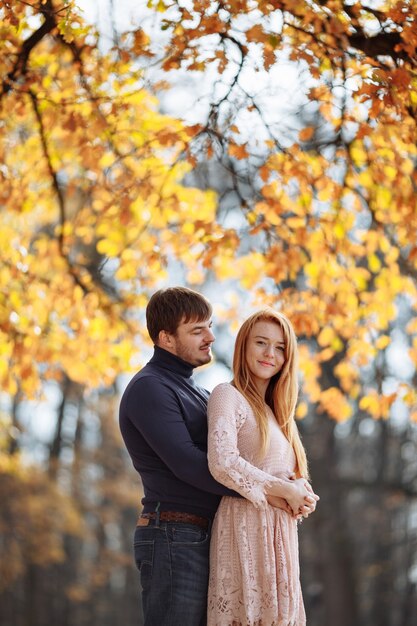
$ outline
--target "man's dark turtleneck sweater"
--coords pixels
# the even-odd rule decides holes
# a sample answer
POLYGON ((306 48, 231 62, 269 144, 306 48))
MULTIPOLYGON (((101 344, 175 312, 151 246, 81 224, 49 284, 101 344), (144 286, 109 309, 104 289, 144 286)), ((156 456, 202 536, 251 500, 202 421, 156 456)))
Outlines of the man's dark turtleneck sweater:
POLYGON ((141 476, 144 491, 143 512, 153 512, 160 502, 159 510, 182 511, 212 518, 222 495, 238 495, 214 480, 209 471, 207 460, 207 402, 209 393, 195 383, 192 377, 193 367, 175 355, 156 346, 154 355, 145 367, 132 378, 123 395, 120 407, 120 429, 134 466, 141 476))

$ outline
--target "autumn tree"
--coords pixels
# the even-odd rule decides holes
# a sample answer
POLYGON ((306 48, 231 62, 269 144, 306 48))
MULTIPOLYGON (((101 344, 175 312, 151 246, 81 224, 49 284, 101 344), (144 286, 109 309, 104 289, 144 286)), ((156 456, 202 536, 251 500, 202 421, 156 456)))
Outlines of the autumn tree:
POLYGON ((141 74, 130 55, 113 51, 101 56, 93 29, 84 25, 71 2, 2 2, 1 100, 2 254, 1 286, 3 295, 1 313, 2 387, 13 395, 18 389, 29 396, 35 392, 41 379, 60 378, 63 372, 76 382, 109 385, 126 366, 133 351, 132 336, 141 333, 132 313, 143 306, 143 293, 165 276, 168 256, 177 255, 190 264, 199 251, 190 247, 189 234, 196 220, 202 237, 214 235, 215 195, 184 187, 180 182, 189 166, 177 158, 187 144, 189 134, 181 123, 158 113, 156 100, 143 87, 141 74))
MULTIPOLYGON (((310 559, 306 585, 309 613, 315 624, 411 624, 415 598, 412 564, 415 559, 415 534, 402 530, 395 537, 390 527, 406 528, 416 494, 416 470, 401 458, 405 449, 416 450, 413 426, 394 426, 385 420, 403 412, 416 419, 416 175, 416 2, 347 3, 343 2, 243 2, 156 2, 151 5, 161 14, 162 26, 169 39, 164 50, 150 47, 164 71, 174 76, 184 70, 201 74, 203 81, 215 67, 218 78, 206 101, 207 116, 192 127, 197 130, 188 147, 188 159, 194 166, 205 161, 224 169, 236 209, 245 217, 247 228, 240 230, 241 247, 207 252, 217 280, 237 277, 245 289, 253 291, 256 301, 284 308, 294 322, 300 339, 305 401, 299 404, 298 415, 308 417, 301 427, 311 455, 312 474, 323 501, 304 539, 310 559), (292 104, 287 102, 278 77, 287 64, 300 75, 292 104), (341 448, 336 422, 349 427, 341 448), (401 583, 390 562, 406 572, 401 583), (266 83, 276 97, 265 98, 266 83), (396 344, 402 346, 402 356, 395 359, 396 344), (357 459, 348 465, 342 452, 357 459), (401 592, 395 599, 391 590, 401 585, 401 592), (380 422, 371 427, 367 414, 380 422), (358 524, 367 531, 357 536, 358 524), (277 81, 275 93, 270 83, 277 81)), ((218 177, 208 175, 212 186, 218 177)))
MULTIPOLYGON (((0 2, 1 32, 0 144, 1 158, 0 378, 3 392, 1 410, 0 491, 9 505, 1 519, 1 616, 7 623, 24 624, 46 621, 74 623, 115 623, 111 598, 126 588, 114 579, 130 580, 133 587, 129 534, 138 505, 138 493, 114 429, 115 397, 100 406, 101 391, 97 391, 92 409, 88 390, 114 383, 117 374, 127 369, 143 331, 137 319, 146 293, 166 276, 169 257, 179 255, 189 265, 200 251, 189 246, 189 232, 197 222, 201 236, 216 236, 214 194, 185 187, 181 182, 189 166, 178 159, 190 137, 182 122, 160 115, 156 99, 144 89, 142 75, 133 58, 116 50, 100 54, 94 29, 84 24, 73 2, 47 2, 0 2), (25 424, 34 407, 24 403, 28 397, 41 400, 48 387, 59 395, 54 432, 43 453, 45 468, 37 467, 25 457, 25 424), (95 453, 85 415, 99 417, 93 443, 103 454, 95 453)), ((136 590, 130 596, 136 607, 136 590)))
MULTIPOLYGON (((183 267, 184 281, 204 289, 206 282, 228 284, 251 294, 253 304, 271 304, 287 311, 300 339, 304 395, 297 411, 311 452, 312 471, 324 491, 323 515, 312 522, 316 534, 306 547, 312 553, 312 577, 346 590, 344 595, 328 594, 316 624, 366 624, 377 614, 365 608, 366 584, 361 568, 379 568, 372 553, 353 563, 354 529, 348 506, 364 521, 373 519, 378 544, 399 560, 399 548, 387 547, 388 526, 377 513, 381 502, 401 519, 405 500, 410 511, 415 493, 414 480, 396 457, 413 440, 410 426, 397 437, 386 419, 401 410, 416 420, 417 306, 416 188, 417 34, 415 0, 373 3, 307 0, 150 1, 141 22, 118 36, 112 48, 102 51, 96 29, 86 25, 73 0, 0 0, 0 179, 1 228, 0 233, 0 380, 9 403, 2 419, 1 491, 16 497, 9 523, 19 514, 22 501, 31 490, 39 494, 39 503, 62 498, 65 537, 51 536, 45 560, 54 565, 65 555, 76 564, 65 585, 78 608, 66 613, 68 624, 94 623, 88 608, 88 592, 102 602, 111 586, 112 559, 123 577, 123 556, 119 562, 111 550, 119 520, 108 504, 125 469, 121 460, 116 477, 105 453, 117 458, 120 451, 98 387, 113 384, 118 374, 127 369, 145 335, 140 319, 149 291, 168 279, 172 260, 183 267), (57 386, 61 398, 44 474, 25 472, 18 454, 24 398, 41 394, 45 382, 57 386), (160 113, 158 101, 185 71, 198 86, 215 77, 199 116, 181 120, 160 113), (378 443, 379 460, 372 468, 372 497, 368 499, 366 462, 347 467, 335 433, 343 433, 344 421, 351 429, 345 439, 359 460, 378 443), (98 427, 109 447, 97 459, 89 446, 85 418, 90 392, 95 398, 98 427), (393 357, 399 336, 404 347, 401 359, 408 364, 408 375, 397 374, 393 357), (370 448, 359 435, 368 417, 378 419, 370 448), (100 574, 96 579, 90 557, 92 544, 99 546, 100 574), (279 77, 287 70, 296 78, 289 98, 279 77), (104 479, 87 481, 87 493, 76 489, 95 466, 104 479), (316 545, 323 546, 322 578, 318 573, 316 545), (203 170, 208 172, 209 186, 195 183, 203 170), (76 424, 71 439, 65 440, 65 426, 76 424), (351 482, 348 494, 341 486, 340 477, 351 482)), ((395 612, 395 625, 408 626, 415 595, 409 577, 403 580, 408 609, 395 612)), ((393 582, 383 570, 372 578, 377 591, 385 594, 393 582)), ((245 316, 238 303, 224 315, 225 322, 245 316)), ((119 508, 132 516, 130 496, 120 493, 119 508)), ((34 513, 41 527, 54 519, 35 508, 34 513)), ((384 604, 374 625, 388 623, 390 615, 384 604)), ((36 548, 23 533, 37 567, 36 548)), ((107 605, 102 603, 101 623, 105 624, 107 605)), ((7 570, 10 581, 22 571, 7 570)))
POLYGON ((231 204, 246 217, 247 225, 237 261, 235 249, 212 260, 217 278, 224 279, 238 276, 245 289, 256 292, 258 304, 268 302, 289 312, 301 340, 304 401, 298 406, 298 415, 308 417, 300 425, 310 454, 312 473, 322 501, 317 514, 305 531, 305 588, 309 615, 314 624, 409 624, 416 599, 408 578, 412 573, 414 534, 397 541, 389 529, 394 525, 403 528, 414 504, 416 472, 402 457, 403 449, 416 450, 413 426, 392 427, 386 418, 407 412, 415 421, 416 153, 415 3, 373 5, 337 3, 166 3, 162 21, 171 38, 160 61, 167 72, 183 68, 204 74, 208 65, 215 65, 220 77, 208 100, 208 111, 188 151, 192 164, 197 159, 199 169, 207 171, 208 183, 215 188, 221 167, 224 173, 218 196, 228 189, 224 203, 225 215, 231 204), (288 104, 278 74, 289 65, 299 78, 288 104), (394 599, 392 589, 398 584, 397 571, 388 562, 404 563, 403 591, 394 599), (277 84, 272 98, 265 98, 266 75, 277 84), (336 424, 346 421, 349 428, 341 446, 336 424), (368 530, 357 538, 355 522, 368 530), (370 428, 367 415, 381 421, 370 428))
MULTIPOLYGON (((412 2, 383 4, 378 8, 340 3, 232 2, 157 5, 165 33, 170 35, 165 54, 155 60, 150 37, 141 27, 123 37, 116 48, 100 56, 93 30, 84 26, 72 3, 25 3, 2 3, 4 37, 2 103, 5 121, 2 127, 3 176, 2 283, 12 295, 2 306, 3 379, 7 390, 34 393, 42 366, 42 378, 59 376, 62 369, 75 381, 111 382, 132 355, 130 336, 139 331, 130 312, 143 306, 143 293, 163 276, 168 256, 176 256, 193 271, 188 279, 201 281, 210 269, 218 278, 237 277, 246 289, 257 291, 261 301, 286 307, 300 336, 316 339, 302 360, 309 397, 337 419, 349 418, 356 403, 375 417, 387 417, 396 398, 413 407, 416 394, 405 382, 388 394, 380 386, 362 385, 359 372, 390 346, 390 329, 402 300, 415 309, 416 248, 415 143, 416 78, 414 70, 416 33, 412 2), (213 97, 207 119, 190 127, 158 114, 155 100, 143 87, 143 65, 158 61, 165 72, 183 66, 196 73, 213 64, 227 87, 217 101, 213 97), (249 90, 247 71, 261 74, 283 61, 281 54, 303 71, 302 93, 313 124, 286 133, 285 139, 258 102, 256 90, 249 90), (239 241, 242 235, 215 222, 215 196, 182 186, 182 176, 202 158, 213 159, 225 156, 255 249, 239 256, 239 241), (324 390, 314 382, 325 363, 333 360, 337 383, 324 390), (239 189, 244 179, 251 181, 252 195, 248 199, 239 189), (245 129, 251 124, 264 132, 251 137, 245 129), (260 286, 259 275, 270 280, 260 286)), ((408 358, 415 363, 416 327, 410 321, 408 358)))
POLYGON ((337 420, 347 419, 357 405, 376 418, 387 417, 397 398, 412 408, 416 399, 413 386, 403 381, 393 390, 384 391, 382 383, 362 385, 361 372, 391 345, 390 332, 402 306, 409 307, 411 320, 407 328, 409 345, 407 359, 416 364, 416 327, 412 314, 416 306, 416 127, 417 93, 416 57, 417 31, 415 2, 348 3, 337 0, 327 2, 258 1, 166 2, 149 3, 161 14, 162 27, 169 36, 163 54, 150 43, 145 49, 154 54, 165 73, 182 68, 203 74, 211 66, 215 67, 220 85, 208 98, 208 115, 192 128, 195 133, 187 148, 189 161, 194 165, 197 159, 221 160, 233 179, 238 207, 245 215, 254 250, 235 259, 235 250, 224 254, 216 243, 211 265, 219 279, 231 276, 239 278, 245 288, 257 291, 260 301, 285 307, 301 336, 315 339, 301 359, 310 399, 337 420), (286 63, 299 73, 297 107, 285 123, 288 109, 270 111, 264 97, 265 72, 279 83, 275 70, 286 63), (316 383, 324 366, 331 361, 336 377, 327 389, 316 383), (259 277, 271 279, 261 287, 259 277), (249 196, 242 189, 251 182, 249 196))

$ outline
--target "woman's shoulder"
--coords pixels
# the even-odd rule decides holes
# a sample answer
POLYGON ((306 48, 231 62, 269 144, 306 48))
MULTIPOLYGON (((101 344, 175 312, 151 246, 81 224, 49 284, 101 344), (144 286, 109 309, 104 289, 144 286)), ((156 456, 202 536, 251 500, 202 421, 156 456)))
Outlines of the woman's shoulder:
POLYGON ((238 431, 246 421, 250 412, 250 407, 242 394, 230 383, 221 383, 214 388, 209 398, 208 405, 208 410, 209 424, 213 416, 221 416, 226 417, 228 421, 231 420, 236 424, 238 431))
POLYGON ((250 410, 250 406, 246 399, 239 390, 235 388, 233 384, 229 382, 219 384, 211 391, 209 402, 215 400, 220 400, 227 401, 239 407, 239 409, 246 410, 250 410))
POLYGON ((210 395, 210 397, 218 397, 222 396, 233 397, 237 398, 238 396, 242 397, 238 390, 234 387, 232 383, 228 382, 224 382, 226 383, 221 383, 215 386, 210 395))

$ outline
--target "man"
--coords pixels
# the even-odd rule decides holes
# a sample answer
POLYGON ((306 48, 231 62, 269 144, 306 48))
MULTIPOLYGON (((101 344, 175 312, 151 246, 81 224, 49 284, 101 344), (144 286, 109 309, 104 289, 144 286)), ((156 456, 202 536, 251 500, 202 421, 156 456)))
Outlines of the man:
POLYGON ((187 288, 175 287, 156 292, 149 301, 146 312, 148 332, 155 345, 155 352, 151 360, 130 382, 122 397, 120 409, 120 429, 134 466, 141 476, 144 491, 143 510, 136 529, 134 545, 136 562, 140 573, 145 626, 201 626, 205 625, 209 564, 209 536, 211 523, 222 495, 238 495, 214 481, 208 469, 207 458, 207 420, 206 413, 208 392, 197 385, 192 378, 193 368, 209 363, 211 359, 211 346, 215 338, 212 331, 211 306, 203 296, 187 288))
MULTIPOLYGON (((158 291, 151 297, 146 310, 147 329, 155 347, 154 355, 146 366, 131 380, 122 397, 120 408, 120 429, 134 466, 141 476, 144 491, 143 510, 139 518, 134 540, 135 560, 140 573, 144 619, 145 626, 205 626, 209 564, 209 544, 211 523, 222 495, 241 497, 215 481, 208 470, 207 453, 207 419, 206 415, 208 392, 196 384, 192 378, 193 368, 209 363, 211 359, 211 346, 215 338, 212 331, 212 307, 203 296, 187 288, 176 287, 158 291)), ((312 498, 306 498, 305 516, 313 511, 316 505, 312 498)))

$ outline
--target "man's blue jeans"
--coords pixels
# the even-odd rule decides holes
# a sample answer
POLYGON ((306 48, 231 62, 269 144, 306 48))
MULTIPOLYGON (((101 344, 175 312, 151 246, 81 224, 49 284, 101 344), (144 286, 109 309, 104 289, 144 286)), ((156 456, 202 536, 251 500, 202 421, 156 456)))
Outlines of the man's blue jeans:
POLYGON ((139 570, 142 589, 142 602, 144 618, 144 626, 206 626, 207 593, 209 570, 209 553, 210 533, 193 524, 172 522, 160 522, 159 526, 154 523, 147 526, 138 526, 135 531, 134 548, 136 564, 139 570))

